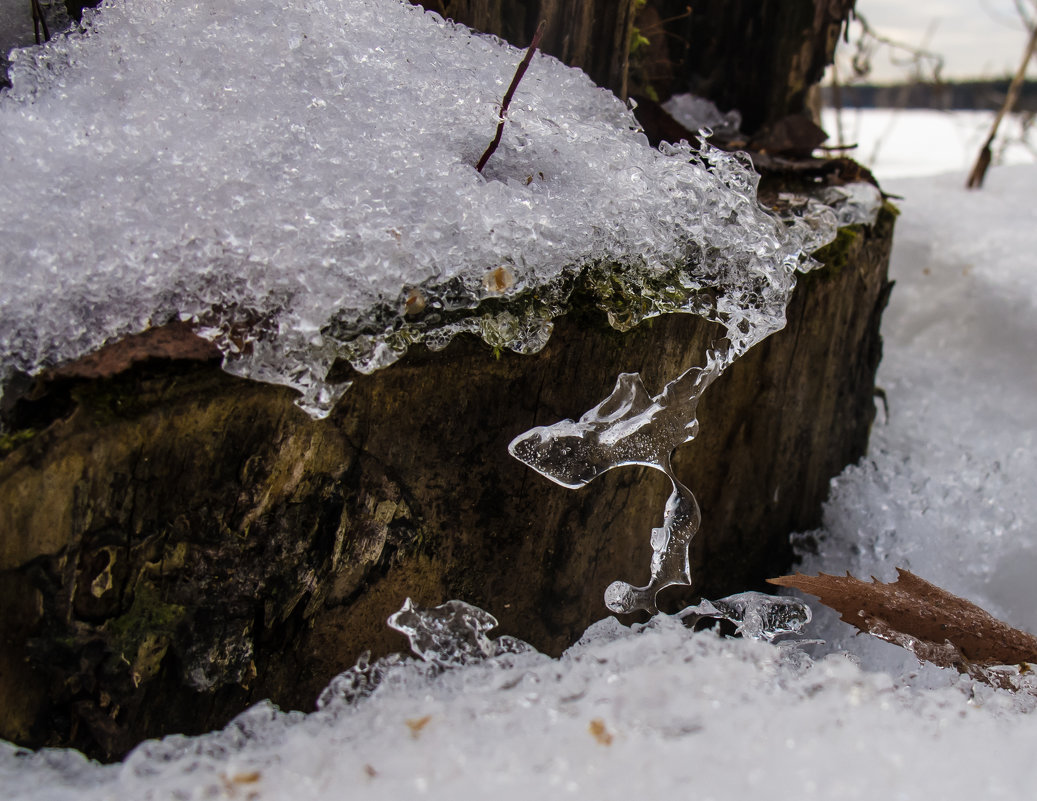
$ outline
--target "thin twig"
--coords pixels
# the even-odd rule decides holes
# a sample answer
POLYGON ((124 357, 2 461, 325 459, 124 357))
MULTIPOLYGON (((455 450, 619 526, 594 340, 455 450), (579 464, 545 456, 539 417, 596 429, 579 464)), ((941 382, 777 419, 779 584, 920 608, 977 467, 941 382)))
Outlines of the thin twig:
POLYGON ((494 138, 480 159, 476 167, 477 171, 481 174, 485 165, 500 143, 506 118, 507 111, 518 85, 526 70, 538 46, 546 25, 545 19, 538 26, 524 57, 518 66, 511 83, 503 99, 499 117, 499 121, 494 138))
POLYGON ((1027 67, 1037 48, 1037 25, 1032 30, 1022 61, 1009 87, 1004 103, 996 116, 987 139, 980 151, 967 181, 966 187, 972 189, 981 187, 992 159, 991 148, 1000 124, 1007 113, 1011 111, 1017 100, 1024 80, 1027 67))
POLYGON ((51 38, 48 25, 43 11, 38 0, 30 0, 31 11, 34 24, 35 44, 41 44, 40 29, 42 24, 43 38, 43 42, 48 42, 51 38))
POLYGON ((890 49, 890 58, 894 63, 913 65, 917 80, 922 80, 924 68, 927 62, 932 67, 933 83, 941 84, 941 74, 944 64, 943 56, 926 49, 926 44, 932 32, 930 28, 926 33, 922 46, 916 47, 897 41, 878 33, 858 10, 854 9, 854 18, 861 27, 862 35, 858 38, 856 51, 852 58, 852 67, 858 78, 866 75, 871 71, 869 39, 879 45, 884 45, 890 49), (899 51, 906 53, 908 57, 906 62, 899 60, 894 54, 899 51))

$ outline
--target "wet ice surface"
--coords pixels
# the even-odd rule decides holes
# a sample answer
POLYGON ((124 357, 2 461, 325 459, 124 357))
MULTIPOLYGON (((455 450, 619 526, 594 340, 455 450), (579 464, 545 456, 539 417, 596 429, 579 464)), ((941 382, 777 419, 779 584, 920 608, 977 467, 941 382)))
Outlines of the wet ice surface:
POLYGON ((107 340, 179 317, 193 321, 222 348, 229 371, 298 388, 307 411, 324 415, 346 387, 324 380, 337 356, 366 372, 391 363, 416 341, 440 348, 460 330, 475 333, 495 347, 530 352, 542 347, 566 301, 575 270, 591 270, 590 288, 620 328, 662 311, 693 311, 724 322, 733 341, 746 337, 749 317, 780 311, 802 254, 803 235, 763 212, 755 202, 755 174, 737 158, 709 150, 700 158, 689 145, 652 150, 625 105, 575 70, 539 53, 533 60, 510 108, 503 140, 481 177, 473 166, 494 133, 499 104, 522 52, 394 0, 330 0, 296 3, 133 0, 113 3, 88 18, 87 34, 57 38, 44 48, 12 51, 12 89, 0 98, 0 236, 4 244, 0 322, 1 371, 31 370, 85 353, 107 340))
POLYGON ((638 374, 621 373, 612 394, 576 421, 568 420, 535 428, 518 436, 509 444, 509 451, 516 458, 562 486, 576 490, 610 469, 631 465, 651 466, 667 474, 673 488, 665 507, 663 524, 651 531, 651 578, 648 585, 638 588, 618 579, 605 590, 605 604, 613 612, 627 613, 637 610, 656 611, 656 594, 668 586, 691 584, 688 545, 700 526, 701 516, 695 496, 674 474, 670 459, 676 447, 695 438, 700 428, 695 414, 701 393, 723 372, 726 354, 711 353, 707 368, 692 368, 668 384, 658 396, 650 397, 638 374))
POLYGON ((811 608, 805 603, 795 598, 769 595, 753 591, 747 591, 713 601, 705 599, 696 605, 687 607, 676 615, 679 619, 693 623, 706 618, 728 621, 735 624, 737 634, 743 637, 771 642, 783 635, 800 633, 812 618, 811 608))

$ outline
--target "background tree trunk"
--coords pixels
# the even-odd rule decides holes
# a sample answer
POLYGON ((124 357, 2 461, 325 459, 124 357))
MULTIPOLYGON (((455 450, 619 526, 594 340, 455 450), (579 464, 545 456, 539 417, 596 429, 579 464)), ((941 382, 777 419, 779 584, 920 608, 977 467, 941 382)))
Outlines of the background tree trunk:
POLYGON ((713 100, 722 111, 738 109, 743 115, 743 131, 751 135, 786 116, 807 111, 807 95, 832 60, 840 34, 856 0, 678 0, 647 0, 643 5, 631 0, 419 0, 421 5, 475 29, 496 34, 518 46, 527 46, 540 19, 549 20, 542 49, 570 65, 583 69, 593 80, 625 99, 628 94, 655 95, 660 101, 680 92, 690 92, 713 100), (634 66, 631 71, 631 47, 635 42, 634 66))
POLYGON ((626 99, 630 40, 637 0, 611 0, 607 3, 596 0, 419 0, 411 0, 416 4, 480 31, 494 34, 519 47, 527 47, 540 20, 547 20, 548 24, 540 49, 569 65, 582 69, 598 84, 612 89, 619 97, 626 99))

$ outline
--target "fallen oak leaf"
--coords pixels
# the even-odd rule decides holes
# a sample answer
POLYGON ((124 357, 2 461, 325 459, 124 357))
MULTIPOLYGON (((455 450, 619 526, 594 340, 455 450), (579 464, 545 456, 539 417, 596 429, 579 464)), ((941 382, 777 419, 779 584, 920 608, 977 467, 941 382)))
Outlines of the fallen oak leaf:
POLYGON ((771 584, 795 588, 819 598, 821 602, 840 613, 841 619, 862 631, 908 649, 918 658, 943 667, 952 667, 977 679, 1000 686, 1013 687, 1008 677, 993 674, 985 668, 1007 665, 1025 666, 1037 661, 1037 637, 998 620, 981 608, 930 583, 908 571, 898 568, 898 581, 888 583, 863 581, 848 574, 844 577, 822 574, 815 577, 798 574, 767 580, 771 584))

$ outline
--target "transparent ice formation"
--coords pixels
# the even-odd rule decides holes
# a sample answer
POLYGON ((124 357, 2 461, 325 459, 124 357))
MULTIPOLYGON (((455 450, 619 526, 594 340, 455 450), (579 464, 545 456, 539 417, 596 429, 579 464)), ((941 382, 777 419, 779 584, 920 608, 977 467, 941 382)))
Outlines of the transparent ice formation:
POLYGON ((412 652, 423 660, 443 668, 453 668, 506 653, 519 653, 531 650, 531 646, 510 636, 503 636, 492 641, 485 633, 499 624, 496 618, 488 612, 459 600, 452 600, 431 609, 423 609, 414 605, 408 597, 402 608, 388 619, 389 626, 407 636, 412 652))
POLYGON ((421 662, 396 653, 371 662, 370 652, 363 652, 355 665, 334 678, 318 699, 316 708, 323 709, 337 705, 352 705, 370 696, 386 682, 400 684, 423 680, 444 670, 459 668, 509 654, 517 655, 538 653, 528 644, 507 634, 491 640, 486 633, 499 623, 489 612, 459 600, 452 600, 430 609, 422 609, 407 598, 402 608, 388 618, 388 625, 408 638, 411 650, 421 662))
POLYGON ((855 182, 847 184, 827 187, 813 195, 817 200, 834 211, 837 225, 841 227, 858 224, 873 225, 876 221, 884 200, 881 190, 873 184, 866 182, 855 182))
POLYGON ((502 143, 482 177, 473 166, 494 133, 499 103, 522 52, 395 0, 327 0, 302 3, 168 0, 110 1, 87 13, 81 31, 11 53, 13 87, 0 95, 0 283, 0 378, 73 359, 112 339, 178 318, 218 344, 230 372, 295 387, 304 410, 325 415, 348 385, 327 380, 331 364, 343 358, 363 373, 391 364, 417 341, 439 349, 459 332, 473 332, 495 347, 530 353, 542 347, 578 280, 620 329, 669 310, 695 312, 724 323, 735 346, 747 340, 755 318, 776 319, 797 267, 807 266, 803 225, 780 222, 756 204, 756 177, 745 159, 702 146, 649 147, 628 107, 580 73, 541 53, 534 58, 511 105, 502 143))
POLYGON ((711 100, 691 94, 679 94, 671 97, 663 104, 663 108, 678 122, 690 131, 697 131, 703 128, 711 129, 714 133, 726 137, 734 136, 740 132, 741 113, 734 109, 723 114, 711 100))
MULTIPOLYGON (((699 398, 718 376, 748 349, 785 325, 785 309, 795 283, 793 258, 758 266, 758 274, 743 277, 745 284, 727 288, 726 315, 717 314, 722 306, 719 299, 696 310, 724 325, 728 337, 707 353, 706 367, 690 369, 666 385, 660 394, 651 398, 638 373, 621 373, 612 394, 575 422, 570 419, 535 428, 516 437, 509 445, 510 454, 546 477, 567 488, 578 489, 609 469, 630 465, 652 466, 666 474, 674 487, 666 503, 663 524, 651 531, 651 576, 648 584, 640 588, 618 579, 605 590, 605 604, 612 612, 657 611, 656 595, 667 586, 691 584, 688 548, 702 520, 695 496, 674 474, 671 464, 672 453, 679 446, 694 439, 699 429, 696 413, 699 398)), ((806 242, 812 250, 830 241, 835 231, 835 216, 831 209, 811 199, 786 219, 797 232, 801 246, 806 242)))
POLYGON ((669 460, 676 447, 695 438, 699 427, 695 412, 701 394, 721 372, 725 364, 723 355, 712 351, 707 368, 692 368, 670 383, 655 398, 649 395, 637 373, 621 373, 612 394, 576 421, 566 420, 527 431, 510 442, 509 451, 513 456, 555 482, 570 489, 578 489, 608 470, 632 464, 653 467, 667 474, 673 488, 666 505, 663 524, 652 531, 651 581, 642 588, 620 581, 613 582, 605 592, 606 607, 615 612, 625 613, 640 609, 656 612, 655 596, 667 586, 691 584, 687 548, 701 521, 698 504, 690 490, 677 479, 669 460))
POLYGON ((810 607, 804 602, 792 597, 776 596, 753 591, 748 591, 713 601, 703 600, 697 605, 688 607, 677 614, 678 618, 693 621, 704 618, 725 619, 735 624, 737 633, 745 637, 770 641, 784 634, 798 634, 812 618, 810 607))

